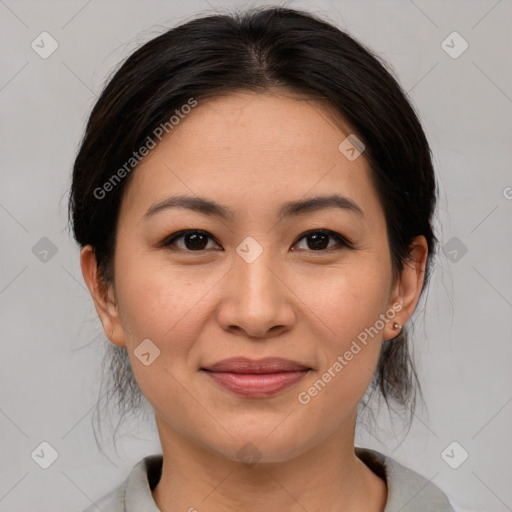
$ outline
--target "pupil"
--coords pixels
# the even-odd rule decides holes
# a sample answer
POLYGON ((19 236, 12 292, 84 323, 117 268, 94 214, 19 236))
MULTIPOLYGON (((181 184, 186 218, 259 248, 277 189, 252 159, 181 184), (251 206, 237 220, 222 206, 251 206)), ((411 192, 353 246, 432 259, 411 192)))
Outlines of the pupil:
POLYGON ((202 234, 198 233, 192 233, 185 236, 185 244, 187 248, 192 250, 196 249, 204 249, 207 244, 207 237, 202 234))
POLYGON ((308 245, 310 249, 317 250, 326 248, 328 245, 328 235, 324 233, 315 233, 317 234, 312 234, 308 236, 309 240, 313 240, 313 243, 308 245))

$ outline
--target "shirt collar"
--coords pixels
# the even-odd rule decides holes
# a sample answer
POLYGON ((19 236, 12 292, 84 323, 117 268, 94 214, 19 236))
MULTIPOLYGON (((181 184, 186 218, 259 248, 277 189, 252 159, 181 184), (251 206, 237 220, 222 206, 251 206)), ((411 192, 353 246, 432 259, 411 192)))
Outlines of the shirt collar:
MULTIPOLYGON (((364 463, 375 473, 386 481, 388 494, 384 512, 395 512, 399 510, 405 512, 424 509, 425 505, 437 507, 428 509, 449 512, 453 510, 444 494, 429 480, 415 472, 403 466, 394 460, 374 450, 356 447, 355 452, 358 458, 364 463)), ((152 490, 157 484, 161 475, 163 458, 161 454, 146 456, 135 465, 127 478, 124 497, 125 512, 161 512, 153 499, 152 490)))

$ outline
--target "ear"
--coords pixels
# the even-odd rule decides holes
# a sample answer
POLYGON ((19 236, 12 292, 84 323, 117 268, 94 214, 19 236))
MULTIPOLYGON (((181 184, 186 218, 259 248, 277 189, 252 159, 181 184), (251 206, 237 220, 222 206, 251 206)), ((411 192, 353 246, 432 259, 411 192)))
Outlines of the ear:
POLYGON ((81 268, 84 279, 94 301, 95 307, 103 326, 106 337, 115 344, 121 346, 126 346, 124 332, 120 320, 119 311, 117 303, 113 284, 107 284, 100 277, 95 254, 92 246, 88 245, 81 250, 80 257, 81 268))
POLYGON ((400 331, 394 328, 395 321, 403 327, 412 315, 418 303, 424 281, 428 252, 428 245, 425 236, 421 235, 414 238, 409 246, 409 257, 395 283, 391 295, 391 300, 388 306, 397 312, 392 321, 387 323, 383 334, 385 339, 391 339, 397 336, 400 331))

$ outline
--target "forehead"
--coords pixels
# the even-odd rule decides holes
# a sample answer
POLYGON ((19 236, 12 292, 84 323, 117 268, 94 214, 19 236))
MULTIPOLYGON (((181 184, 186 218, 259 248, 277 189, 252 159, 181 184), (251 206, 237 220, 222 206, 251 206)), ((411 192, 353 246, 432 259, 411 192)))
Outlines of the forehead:
POLYGON ((259 159, 284 157, 291 158, 295 155, 316 154, 317 159, 320 152, 330 148, 336 150, 344 131, 350 133, 348 126, 338 114, 325 102, 320 102, 296 94, 273 91, 266 93, 237 92, 219 97, 200 101, 195 109, 180 122, 179 129, 173 131, 161 145, 162 149, 167 145, 180 146, 184 149, 199 149, 202 155, 212 150, 216 152, 214 156, 219 157, 218 150, 222 148, 225 158, 238 157, 242 154, 258 155, 259 159), (265 153, 258 153, 259 149, 266 149, 265 153))
POLYGON ((354 160, 348 159, 339 147, 351 133, 350 128, 334 110, 324 103, 296 95, 268 93, 237 92, 224 96, 200 101, 142 161, 137 168, 125 192, 123 203, 129 203, 135 210, 163 199, 172 192, 213 197, 222 202, 240 201, 238 205, 258 209, 258 205, 269 207, 270 203, 280 203, 313 194, 338 192, 347 195, 356 201, 377 200, 364 154, 354 160))

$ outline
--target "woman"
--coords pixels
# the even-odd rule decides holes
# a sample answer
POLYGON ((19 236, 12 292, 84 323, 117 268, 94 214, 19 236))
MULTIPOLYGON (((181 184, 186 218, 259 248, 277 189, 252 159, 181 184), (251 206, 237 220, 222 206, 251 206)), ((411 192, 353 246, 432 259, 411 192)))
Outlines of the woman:
POLYGON ((367 390, 379 390, 385 399, 413 411, 415 374, 409 355, 406 328, 426 285, 436 244, 431 222, 435 206, 436 186, 429 146, 417 116, 394 78, 363 46, 338 29, 308 13, 282 8, 266 8, 231 16, 217 15, 194 19, 151 40, 129 57, 106 87, 92 111, 74 168, 69 210, 76 239, 81 247, 81 267, 106 335, 112 343, 119 388, 136 380, 135 396, 141 392, 153 408, 163 453, 141 459, 123 484, 95 504, 103 511, 318 511, 452 511, 447 497, 429 481, 378 452, 353 446, 357 411, 367 390))

